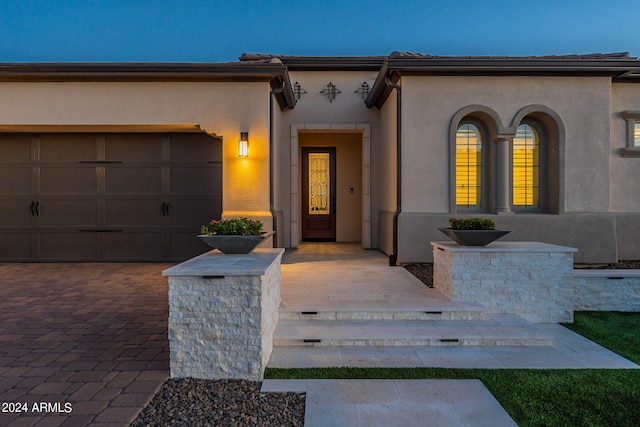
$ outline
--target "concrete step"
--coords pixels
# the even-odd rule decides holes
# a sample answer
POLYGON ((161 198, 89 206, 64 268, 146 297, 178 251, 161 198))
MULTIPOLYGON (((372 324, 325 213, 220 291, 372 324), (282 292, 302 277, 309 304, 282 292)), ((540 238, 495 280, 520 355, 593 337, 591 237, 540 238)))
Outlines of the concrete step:
POLYGON ((285 320, 279 321, 273 339, 273 346, 551 346, 553 339, 551 335, 542 331, 535 326, 513 315, 500 315, 500 317, 487 320, 462 321, 458 320, 285 320))
POLYGON ((446 301, 447 302, 435 301, 428 304, 393 306, 386 304, 376 304, 369 301, 360 308, 353 304, 342 308, 337 305, 329 307, 300 305, 289 307, 281 306, 279 310, 279 320, 384 320, 410 321, 415 320, 486 320, 486 308, 479 304, 454 302, 446 301))
POLYGON ((345 320, 394 320, 398 321, 425 320, 482 320, 486 319, 486 311, 482 308, 475 310, 440 310, 436 309, 426 310, 413 309, 413 310, 352 310, 348 311, 330 310, 315 310, 311 309, 301 310, 280 310, 279 317, 279 321, 310 320, 325 321, 334 320, 338 321, 345 320))

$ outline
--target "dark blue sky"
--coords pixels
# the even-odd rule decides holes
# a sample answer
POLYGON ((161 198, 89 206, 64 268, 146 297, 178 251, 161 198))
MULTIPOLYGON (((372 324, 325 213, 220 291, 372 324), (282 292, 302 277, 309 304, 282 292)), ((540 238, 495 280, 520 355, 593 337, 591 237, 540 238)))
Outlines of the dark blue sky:
POLYGON ((0 0, 0 62, 234 62, 242 52, 299 55, 385 55, 395 50, 444 55, 536 55, 630 51, 633 56, 640 56, 640 28, 638 0, 521 0, 355 1, 341 0, 303 1, 105 0, 0 0))

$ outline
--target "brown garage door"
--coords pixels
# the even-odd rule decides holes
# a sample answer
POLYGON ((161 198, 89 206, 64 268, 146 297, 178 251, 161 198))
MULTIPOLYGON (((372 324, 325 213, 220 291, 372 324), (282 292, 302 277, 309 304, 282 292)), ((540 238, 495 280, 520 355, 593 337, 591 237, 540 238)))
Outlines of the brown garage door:
POLYGON ((201 225, 221 215, 222 198, 221 141, 204 134, 6 134, 0 135, 0 261, 136 261, 183 260, 208 250, 196 237, 201 225))

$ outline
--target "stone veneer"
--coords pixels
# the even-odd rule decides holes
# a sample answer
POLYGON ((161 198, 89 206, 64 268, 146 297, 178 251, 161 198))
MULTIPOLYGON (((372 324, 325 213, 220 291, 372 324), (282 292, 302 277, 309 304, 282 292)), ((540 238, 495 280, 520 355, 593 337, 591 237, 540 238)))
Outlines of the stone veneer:
POLYGON ((284 249, 255 249, 252 253, 244 255, 224 255, 214 250, 164 271, 163 275, 169 278, 169 315, 170 373, 172 378, 190 377, 208 379, 236 379, 261 380, 272 350, 272 337, 278 321, 278 311, 280 303, 281 259, 284 249))
POLYGON ((574 270, 574 308, 578 311, 613 311, 640 312, 640 270, 574 270))
POLYGON ((492 313, 513 313, 531 322, 542 323, 573 322, 573 254, 577 249, 536 242, 495 242, 483 247, 462 246, 452 242, 432 242, 434 259, 434 287, 454 301, 475 302, 483 305, 492 313))

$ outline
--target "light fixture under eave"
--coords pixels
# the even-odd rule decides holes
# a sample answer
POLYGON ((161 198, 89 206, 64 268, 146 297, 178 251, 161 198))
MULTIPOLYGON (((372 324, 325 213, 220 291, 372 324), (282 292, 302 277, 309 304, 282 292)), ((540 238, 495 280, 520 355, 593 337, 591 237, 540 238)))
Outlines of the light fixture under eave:
POLYGON ((248 132, 241 132, 241 134, 239 142, 239 149, 238 153, 239 157, 248 157, 248 143, 249 145, 248 136, 248 132))

